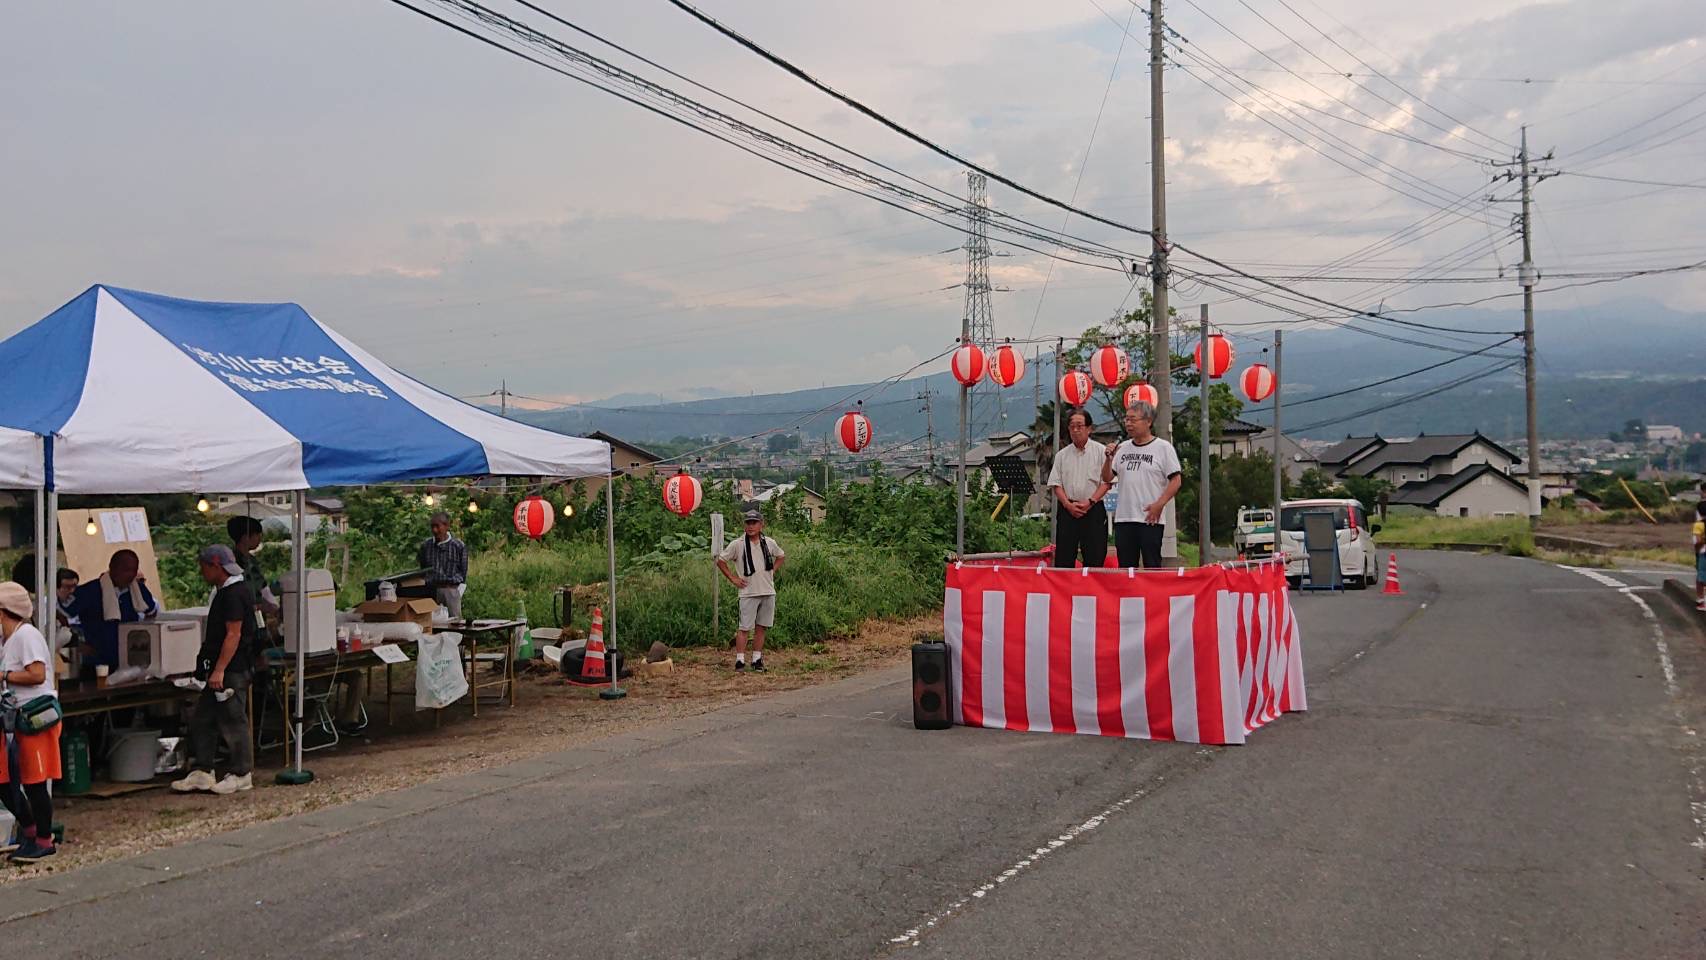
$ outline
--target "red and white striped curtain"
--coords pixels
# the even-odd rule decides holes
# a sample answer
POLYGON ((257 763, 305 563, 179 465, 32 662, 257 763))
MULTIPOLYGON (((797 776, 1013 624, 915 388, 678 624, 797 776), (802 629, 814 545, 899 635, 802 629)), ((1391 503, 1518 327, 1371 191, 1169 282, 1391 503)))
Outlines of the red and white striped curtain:
POLYGON ((1006 562, 948 565, 943 627, 950 655, 955 723, 973 726, 1220 744, 1244 744, 1247 734, 1285 712, 1307 709, 1299 635, 1281 563, 1157 571, 1064 569, 1006 562))

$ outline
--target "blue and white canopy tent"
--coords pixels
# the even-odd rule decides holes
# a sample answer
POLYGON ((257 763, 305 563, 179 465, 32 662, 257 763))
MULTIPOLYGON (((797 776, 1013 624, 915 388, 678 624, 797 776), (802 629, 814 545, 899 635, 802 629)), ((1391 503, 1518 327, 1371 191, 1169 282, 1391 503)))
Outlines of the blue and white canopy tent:
MULTIPOLYGON (((201 302, 97 285, 35 324, 0 343, 5 388, 0 393, 0 484, 39 489, 47 510, 37 509, 38 566, 56 568, 53 510, 58 493, 111 494, 296 491, 295 569, 303 570, 302 493, 310 487, 390 483, 444 477, 501 475, 572 479, 612 474, 610 446, 602 441, 570 437, 511 421, 457 400, 402 374, 316 320, 298 305, 201 302)), ((302 644, 298 644, 296 768, 301 769, 302 644)), ((614 609, 614 551, 610 546, 611 604, 614 609)))

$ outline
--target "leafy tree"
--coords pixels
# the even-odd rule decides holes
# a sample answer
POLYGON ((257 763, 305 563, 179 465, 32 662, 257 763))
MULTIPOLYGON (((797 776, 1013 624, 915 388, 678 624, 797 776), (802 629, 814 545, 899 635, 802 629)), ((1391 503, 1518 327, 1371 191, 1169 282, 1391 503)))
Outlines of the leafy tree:
POLYGON ((799 448, 801 444, 801 437, 796 433, 779 433, 769 436, 766 442, 766 448, 768 452, 775 453, 791 451, 799 448))
POLYGON ((1358 500, 1369 513, 1377 512, 1381 497, 1391 493, 1395 488, 1390 482, 1382 478, 1349 476, 1343 479, 1341 486, 1346 496, 1358 500))
POLYGON ((1317 499, 1331 496, 1336 487, 1332 478, 1319 468, 1309 468, 1299 477, 1294 489, 1288 492, 1286 496, 1298 499, 1317 499))

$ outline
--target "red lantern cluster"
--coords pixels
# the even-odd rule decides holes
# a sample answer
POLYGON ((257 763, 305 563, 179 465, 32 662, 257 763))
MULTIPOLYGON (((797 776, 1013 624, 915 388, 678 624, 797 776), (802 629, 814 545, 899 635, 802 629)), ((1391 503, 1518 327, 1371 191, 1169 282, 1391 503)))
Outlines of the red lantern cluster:
POLYGON ((965 387, 973 387, 984 378, 988 369, 987 357, 981 348, 971 343, 966 343, 954 351, 951 362, 951 369, 954 377, 965 387))
POLYGON ((1061 378, 1059 388, 1061 399, 1073 406, 1082 406, 1089 402, 1092 395, 1093 387, 1091 376, 1081 371, 1070 371, 1061 378))
MULTIPOLYGON (((1212 378, 1222 378, 1229 369, 1233 360, 1233 352, 1230 342, 1222 334, 1212 334, 1207 337, 1209 357, 1207 375, 1212 378)), ((1203 357, 1203 345, 1200 340, 1194 352, 1195 364, 1199 372, 1204 372, 1203 357)))
POLYGON ((859 411, 849 411, 839 418, 836 425, 836 434, 842 445, 850 452, 859 453, 868 446, 873 436, 873 427, 869 418, 859 411))
POLYGON ((1259 403, 1271 397, 1275 391, 1276 383, 1272 370, 1264 364, 1256 363, 1247 368, 1241 376, 1241 385, 1244 393, 1251 402, 1259 403))
POLYGON ((516 531, 537 541, 553 528, 554 520, 554 511, 551 505, 539 496, 535 495, 524 499, 516 505, 513 515, 513 521, 516 531))
POLYGON ((1116 387, 1130 376, 1130 367, 1127 355, 1120 347, 1107 345, 1097 349, 1092 355, 1090 371, 1096 382, 1103 387, 1116 387))
POLYGON ((697 479, 684 470, 666 480, 663 487, 662 496, 666 509, 683 517, 692 513, 702 501, 702 486, 697 479))
POLYGON ((1148 383, 1140 381, 1126 389, 1123 396, 1124 407, 1129 410, 1136 402, 1147 402, 1152 408, 1158 404, 1158 393, 1155 387, 1148 383))
POLYGON ((1004 344, 996 349, 988 374, 990 380, 1002 388, 1010 388, 1022 380, 1025 368, 1025 361, 1021 352, 1010 344, 1004 344))

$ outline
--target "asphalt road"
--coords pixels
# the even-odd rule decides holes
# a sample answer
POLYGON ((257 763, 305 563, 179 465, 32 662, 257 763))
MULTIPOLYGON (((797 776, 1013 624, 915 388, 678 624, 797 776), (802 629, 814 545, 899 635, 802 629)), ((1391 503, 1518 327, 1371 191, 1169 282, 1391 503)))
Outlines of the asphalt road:
POLYGON ((1646 620, 1640 604, 1657 596, 1534 561, 1455 554, 1400 554, 1407 595, 1298 596, 1312 711, 1284 717, 1235 748, 963 729, 925 733, 910 728, 907 678, 898 672, 793 696, 785 708, 739 707, 679 730, 630 737, 594 763, 396 820, 5 923, 0 939, 15 955, 38 957, 268 956, 466 958, 886 957, 1497 958, 1706 958, 1706 808, 1695 729, 1706 729, 1706 655, 1699 638, 1646 620))

